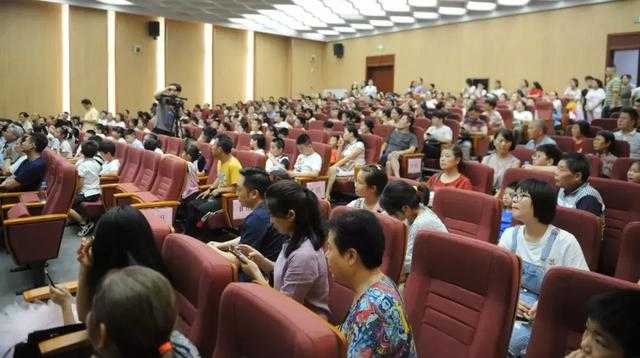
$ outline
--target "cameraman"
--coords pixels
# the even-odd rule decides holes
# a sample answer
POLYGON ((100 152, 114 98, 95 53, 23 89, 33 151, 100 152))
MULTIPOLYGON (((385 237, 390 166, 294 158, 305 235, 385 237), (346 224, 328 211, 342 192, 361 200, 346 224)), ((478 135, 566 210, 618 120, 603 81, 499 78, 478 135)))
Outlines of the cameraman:
POLYGON ((177 83, 171 83, 168 87, 156 93, 154 97, 157 101, 156 120, 155 127, 153 130, 154 133, 172 136, 177 136, 176 130, 177 126, 177 121, 180 119, 182 110, 182 102, 179 96, 181 92, 181 85, 177 83))

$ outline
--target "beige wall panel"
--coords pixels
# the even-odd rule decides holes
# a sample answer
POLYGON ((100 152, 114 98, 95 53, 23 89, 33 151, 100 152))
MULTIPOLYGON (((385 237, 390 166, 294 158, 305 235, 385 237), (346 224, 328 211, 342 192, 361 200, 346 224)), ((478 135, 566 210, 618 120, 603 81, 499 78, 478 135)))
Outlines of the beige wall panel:
POLYGON ((141 110, 148 111, 154 100, 153 96, 156 88, 156 65, 155 54, 157 41, 148 35, 147 21, 157 20, 155 18, 121 13, 117 13, 116 18, 116 107, 118 112, 128 108, 132 113, 141 110), (133 46, 141 46, 141 53, 135 53, 133 46))
POLYGON ((291 65, 290 38, 261 33, 255 33, 254 92, 254 98, 258 99, 271 96, 278 97, 291 95, 291 65))
POLYGON ((325 47, 325 43, 316 41, 312 41, 293 38, 291 40, 291 74, 292 78, 291 83, 292 90, 291 91, 292 95, 296 96, 300 93, 305 94, 319 93, 324 87, 323 69, 323 56, 325 47))
POLYGON ((571 77, 582 78, 589 74, 602 77, 605 64, 606 38, 609 33, 640 31, 640 27, 633 23, 632 15, 638 12, 640 0, 628 0, 603 4, 578 7, 428 28, 342 41, 345 46, 345 56, 341 60, 333 56, 332 42, 326 45, 324 55, 325 88, 348 87, 354 80, 364 80, 366 55, 395 54, 395 91, 404 91, 411 80, 421 76, 427 81, 436 83, 438 87, 457 92, 461 90, 466 77, 488 77, 492 79, 502 79, 506 88, 514 89, 522 78, 540 81, 545 89, 564 89, 571 77))
POLYGON ((4 0, 0 2, 0 80, 3 85, 3 93, 0 97, 0 117, 16 118, 19 111, 36 112, 42 114, 55 114, 61 111, 61 15, 61 5, 43 2, 4 0))
POLYGON ((98 109, 107 109, 107 11, 71 6, 70 11, 70 27, 69 31, 70 37, 70 90, 71 112, 75 114, 85 113, 80 102, 83 98, 89 98, 98 109))
POLYGON ((166 42, 165 53, 165 79, 167 83, 176 82, 181 84, 183 89, 182 96, 188 98, 188 108, 198 103, 203 103, 204 91, 204 72, 203 68, 204 62, 204 34, 203 29, 204 25, 201 23, 178 21, 167 19, 165 25, 166 42))
POLYGON ((213 93, 214 103, 218 104, 223 102, 227 103, 245 99, 245 94, 246 70, 245 72, 247 53, 247 36, 246 31, 217 26, 214 26, 213 49, 213 93))

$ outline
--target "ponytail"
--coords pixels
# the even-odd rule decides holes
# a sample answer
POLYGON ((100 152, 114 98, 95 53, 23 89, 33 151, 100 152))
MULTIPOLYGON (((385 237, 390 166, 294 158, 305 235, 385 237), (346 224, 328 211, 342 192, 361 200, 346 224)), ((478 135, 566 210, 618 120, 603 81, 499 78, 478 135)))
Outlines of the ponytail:
POLYGON ((425 183, 419 182, 417 186, 415 188, 417 192, 417 196, 420 203, 426 206, 428 206, 430 199, 430 190, 428 186, 425 183))

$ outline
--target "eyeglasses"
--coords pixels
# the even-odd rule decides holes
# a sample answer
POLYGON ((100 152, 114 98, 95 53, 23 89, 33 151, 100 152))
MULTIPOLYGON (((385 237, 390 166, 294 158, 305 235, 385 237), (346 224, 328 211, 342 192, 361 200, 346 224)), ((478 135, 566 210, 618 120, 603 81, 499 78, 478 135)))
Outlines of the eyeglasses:
POLYGON ((511 195, 513 201, 519 201, 522 199, 527 198, 531 199, 531 196, 527 193, 519 192, 517 192, 511 195))

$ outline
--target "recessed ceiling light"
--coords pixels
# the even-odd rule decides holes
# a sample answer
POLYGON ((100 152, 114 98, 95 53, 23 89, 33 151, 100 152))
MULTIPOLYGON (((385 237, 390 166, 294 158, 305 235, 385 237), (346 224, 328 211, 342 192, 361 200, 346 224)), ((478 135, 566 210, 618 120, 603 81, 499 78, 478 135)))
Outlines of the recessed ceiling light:
POLYGON ((469 1, 467 4, 467 9, 473 11, 490 11, 495 10, 497 6, 494 2, 490 2, 469 1))
POLYGON ((380 0, 381 3, 384 10, 392 12, 406 12, 410 11, 410 9, 406 2, 406 0, 380 0))
POLYGON ((308 34, 303 34, 303 37, 306 38, 314 40, 319 40, 321 41, 325 39, 325 36, 321 34, 317 33, 306 33, 308 34))
POLYGON ((344 27, 334 27, 335 30, 342 33, 355 33, 356 31, 354 28, 350 27, 342 26, 344 27))
POLYGON ((409 5, 410 5, 414 7, 436 7, 437 5, 437 0, 409 0, 409 5))
POLYGON ((110 5, 133 5, 130 1, 124 0, 96 0, 99 2, 110 5))
POLYGON ((377 27, 390 27, 394 26, 393 22, 392 22, 388 20, 370 20, 370 24, 377 27))
POLYGON ((320 34, 324 35, 331 36, 339 35, 339 32, 334 30, 318 30, 317 32, 320 34))
POLYGON ((498 0, 498 4, 500 5, 509 6, 521 6, 525 5, 529 3, 529 0, 498 0))
POLYGON ((438 13, 434 12, 420 12, 418 11, 413 13, 413 16, 417 19, 430 20, 437 19, 441 16, 438 13))
POLYGON ((466 10, 465 8, 451 7, 439 7, 438 12, 443 15, 456 16, 460 16, 466 14, 466 10))
POLYGON ((390 16, 390 20, 395 23, 407 24, 414 23, 415 21, 415 19, 413 17, 409 16, 390 16))
POLYGON ((373 30, 374 28, 374 26, 370 24, 358 23, 354 23, 350 25, 355 29, 360 30, 373 30))

